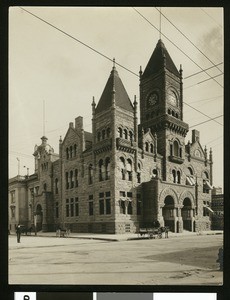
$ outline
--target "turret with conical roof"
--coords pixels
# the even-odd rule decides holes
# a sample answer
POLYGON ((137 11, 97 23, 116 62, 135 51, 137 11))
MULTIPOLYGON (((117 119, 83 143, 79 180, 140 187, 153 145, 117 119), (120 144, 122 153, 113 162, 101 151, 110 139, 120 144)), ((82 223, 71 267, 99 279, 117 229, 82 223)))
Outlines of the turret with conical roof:
POLYGON ((109 109, 114 105, 113 102, 114 100, 116 106, 129 111, 133 113, 133 106, 128 95, 124 86, 119 76, 115 66, 115 61, 111 72, 104 89, 97 106, 95 112, 96 114, 100 113, 109 109))

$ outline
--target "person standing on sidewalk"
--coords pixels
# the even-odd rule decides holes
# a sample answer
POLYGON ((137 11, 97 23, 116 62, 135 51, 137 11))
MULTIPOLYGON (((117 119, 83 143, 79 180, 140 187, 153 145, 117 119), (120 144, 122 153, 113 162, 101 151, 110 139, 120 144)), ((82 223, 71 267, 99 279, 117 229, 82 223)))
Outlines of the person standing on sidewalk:
POLYGON ((16 228, 17 242, 18 243, 20 243, 21 232, 21 228, 19 224, 18 224, 16 228))

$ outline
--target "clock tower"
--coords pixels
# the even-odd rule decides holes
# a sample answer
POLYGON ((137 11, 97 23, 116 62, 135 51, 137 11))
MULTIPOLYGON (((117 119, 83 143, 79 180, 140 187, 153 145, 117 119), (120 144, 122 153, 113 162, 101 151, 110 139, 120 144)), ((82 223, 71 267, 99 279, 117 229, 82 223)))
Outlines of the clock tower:
POLYGON ((163 180, 167 180, 166 165, 168 162, 174 164, 179 164, 183 163, 185 154, 184 152, 185 147, 184 140, 188 130, 188 124, 183 121, 183 94, 182 69, 178 70, 176 67, 162 41, 159 40, 144 71, 140 70, 140 127, 145 131, 150 129, 153 134, 157 134, 158 153, 163 156, 163 180))

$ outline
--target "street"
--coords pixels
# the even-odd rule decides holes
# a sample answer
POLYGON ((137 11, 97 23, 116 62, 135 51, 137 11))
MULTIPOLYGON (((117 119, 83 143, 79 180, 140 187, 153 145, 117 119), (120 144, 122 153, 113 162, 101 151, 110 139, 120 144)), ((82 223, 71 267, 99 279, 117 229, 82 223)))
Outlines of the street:
POLYGON ((112 241, 76 238, 66 238, 31 236, 22 236, 21 243, 18 244, 14 235, 9 235, 9 284, 31 284, 104 285, 221 285, 223 278, 223 272, 219 270, 219 265, 216 261, 218 257, 219 248, 223 246, 223 235, 190 235, 179 236, 167 239, 153 239, 122 241, 112 241))

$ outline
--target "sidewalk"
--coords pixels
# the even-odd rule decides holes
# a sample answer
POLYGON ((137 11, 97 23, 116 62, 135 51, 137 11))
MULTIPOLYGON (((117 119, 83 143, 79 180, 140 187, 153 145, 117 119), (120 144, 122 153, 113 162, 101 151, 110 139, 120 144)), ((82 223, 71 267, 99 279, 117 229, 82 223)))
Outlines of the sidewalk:
MULTIPOLYGON (((135 240, 148 239, 148 236, 141 236, 135 233, 117 234, 107 234, 87 233, 76 233, 72 232, 74 233, 70 233, 69 238, 88 239, 100 240, 113 241, 124 241, 135 240)), ((189 236, 210 235, 223 235, 223 231, 219 230, 214 230, 216 231, 209 231, 193 232, 185 231, 182 233, 177 233, 169 232, 169 238, 172 238, 186 236, 191 235, 189 236)), ((39 232, 38 231, 37 236, 46 237, 56 237, 56 232, 39 232)), ((163 237, 164 239, 164 235, 163 233, 163 237)), ((34 233, 31 234, 34 235, 34 233)))

